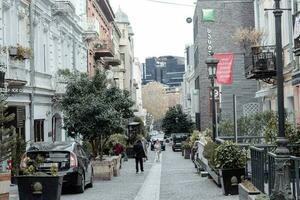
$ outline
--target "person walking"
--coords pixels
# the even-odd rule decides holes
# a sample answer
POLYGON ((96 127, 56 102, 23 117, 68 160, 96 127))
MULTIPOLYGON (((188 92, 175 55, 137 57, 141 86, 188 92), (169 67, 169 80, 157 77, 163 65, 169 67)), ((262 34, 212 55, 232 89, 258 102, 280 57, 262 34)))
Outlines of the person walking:
POLYGON ((142 173, 144 171, 143 166, 143 158, 146 156, 145 153, 142 142, 141 140, 138 140, 135 144, 133 148, 135 154, 136 168, 136 173, 140 172, 139 171, 139 166, 137 165, 140 165, 140 169, 142 173))
POLYGON ((156 153, 155 160, 156 162, 160 162, 161 147, 161 144, 159 140, 157 139, 154 145, 155 153, 156 153))
POLYGON ((124 149, 123 145, 117 142, 114 147, 113 149, 114 153, 116 156, 120 156, 121 154, 120 163, 120 170, 122 166, 122 159, 124 154, 122 153, 124 153, 124 149))

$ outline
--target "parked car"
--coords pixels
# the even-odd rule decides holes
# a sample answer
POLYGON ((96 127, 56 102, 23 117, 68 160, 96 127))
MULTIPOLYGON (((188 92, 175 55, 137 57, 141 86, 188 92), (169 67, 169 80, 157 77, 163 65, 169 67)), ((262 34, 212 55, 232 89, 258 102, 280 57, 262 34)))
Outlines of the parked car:
MULTIPOLYGON (((165 151, 165 141, 162 139, 158 139, 160 141, 161 145, 161 150, 164 151, 165 151)), ((157 140, 157 139, 153 139, 151 142, 151 151, 154 151, 154 146, 157 140)))
POLYGON ((174 151, 183 149, 182 148, 182 142, 186 140, 188 136, 188 133, 173 133, 172 136, 172 142, 173 140, 172 149, 174 151))
POLYGON ((75 142, 36 142, 38 143, 33 143, 25 153, 21 162, 21 168, 26 166, 25 160, 29 157, 31 160, 35 160, 39 156, 43 158, 43 162, 39 164, 39 171, 47 173, 50 173, 50 169, 53 165, 58 167, 58 173, 64 175, 63 180, 63 187, 67 187, 74 188, 77 193, 83 193, 86 187, 93 187, 93 168, 91 162, 91 157, 87 154, 79 143, 75 142))

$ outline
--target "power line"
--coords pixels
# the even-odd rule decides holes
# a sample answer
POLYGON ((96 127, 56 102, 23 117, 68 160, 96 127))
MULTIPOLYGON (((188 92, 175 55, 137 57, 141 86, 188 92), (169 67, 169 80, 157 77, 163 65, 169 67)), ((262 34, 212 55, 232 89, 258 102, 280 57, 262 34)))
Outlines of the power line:
POLYGON ((172 5, 181 6, 194 7, 194 5, 188 4, 175 3, 163 1, 155 0, 145 0, 147 1, 157 3, 167 4, 172 5))

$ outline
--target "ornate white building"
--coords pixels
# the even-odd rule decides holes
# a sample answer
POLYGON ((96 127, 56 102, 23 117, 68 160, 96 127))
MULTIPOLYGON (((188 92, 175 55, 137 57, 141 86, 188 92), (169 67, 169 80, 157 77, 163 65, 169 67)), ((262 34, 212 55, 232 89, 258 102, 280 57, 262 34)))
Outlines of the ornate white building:
POLYGON ((88 30, 83 28, 91 28, 82 22, 77 14, 76 16, 75 8, 71 1, 35 0, 2 0, 0 3, 0 44, 1 50, 0 65, 5 66, 6 70, 5 79, 9 89, 23 86, 23 90, 8 97, 7 101, 9 106, 8 111, 17 115, 12 123, 27 141, 37 141, 66 140, 66 136, 62 128, 62 114, 57 105, 57 100, 64 92, 65 88, 65 84, 57 73, 59 69, 63 69, 78 70, 82 72, 87 72, 87 50, 84 38, 85 34, 88 30), (12 51, 17 49, 17 53, 12 51))

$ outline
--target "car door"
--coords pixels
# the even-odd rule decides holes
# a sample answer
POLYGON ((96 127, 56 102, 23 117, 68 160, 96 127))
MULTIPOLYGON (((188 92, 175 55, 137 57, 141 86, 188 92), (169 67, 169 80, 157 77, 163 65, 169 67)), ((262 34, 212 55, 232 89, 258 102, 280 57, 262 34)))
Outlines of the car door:
POLYGON ((85 182, 89 182, 91 178, 91 172, 90 161, 87 155, 81 146, 78 146, 80 153, 82 161, 84 166, 85 176, 85 182))

